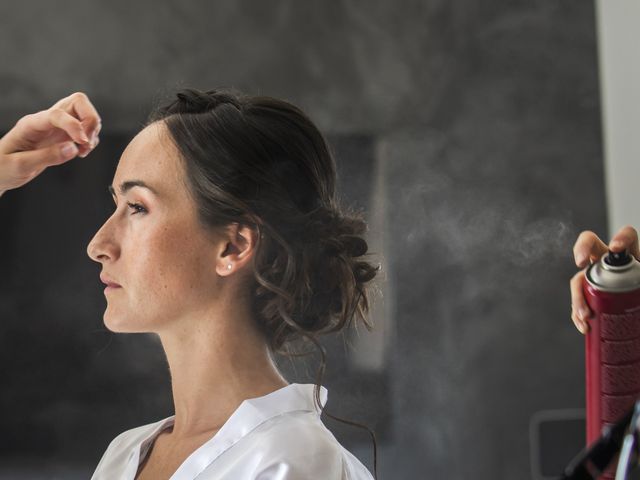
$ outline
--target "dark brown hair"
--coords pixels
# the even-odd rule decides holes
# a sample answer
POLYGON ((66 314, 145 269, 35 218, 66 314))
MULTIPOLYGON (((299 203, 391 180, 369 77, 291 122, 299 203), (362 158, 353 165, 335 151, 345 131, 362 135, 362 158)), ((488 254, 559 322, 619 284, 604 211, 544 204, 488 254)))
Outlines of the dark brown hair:
MULTIPOLYGON (((189 190, 197 204, 199 222, 206 228, 218 228, 236 222, 258 230, 253 276, 253 312, 272 352, 291 357, 305 355, 313 352, 292 353, 288 347, 297 340, 313 344, 322 355, 314 392, 317 405, 321 408, 319 393, 326 365, 326 352, 316 337, 321 334, 341 331, 356 322, 362 322, 369 331, 373 328, 368 319, 368 285, 380 268, 363 259, 369 247, 363 237, 367 225, 360 215, 342 208, 337 202, 335 161, 322 134, 309 118, 297 107, 285 101, 267 96, 249 96, 232 89, 203 91, 184 89, 176 94, 177 98, 155 109, 149 116, 147 124, 163 120, 184 162, 189 190)), ((321 409, 323 413, 337 420, 366 429, 371 434, 374 450, 374 474, 377 479, 377 446, 374 432, 364 425, 335 417, 321 409)))

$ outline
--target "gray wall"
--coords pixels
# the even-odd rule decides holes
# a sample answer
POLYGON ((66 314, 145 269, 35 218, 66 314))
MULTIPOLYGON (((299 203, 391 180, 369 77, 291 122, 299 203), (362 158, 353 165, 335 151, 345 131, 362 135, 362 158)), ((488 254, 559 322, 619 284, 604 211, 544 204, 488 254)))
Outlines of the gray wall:
MULTIPOLYGON (((23 114, 43 108, 75 90, 88 92, 104 118, 102 141, 96 154, 50 171, 21 190, 7 193, 0 203, 0 316, 0 358, 5 368, 0 401, 6 414, 0 420, 2 465, 23 464, 26 456, 41 460, 49 471, 71 468, 91 470, 111 438, 124 429, 169 415, 171 406, 161 349, 150 335, 111 335, 100 322, 104 301, 97 280, 98 268, 85 256, 85 245, 111 209, 105 190, 121 151, 155 101, 178 87, 231 85, 247 91, 283 97, 303 107, 335 144, 346 200, 370 208, 382 194, 385 207, 368 215, 384 215, 378 252, 385 268, 386 305, 393 305, 386 325, 385 368, 367 369, 351 367, 341 339, 326 339, 332 355, 327 378, 332 413, 371 425, 379 434, 379 478, 529 479, 529 420, 539 410, 584 406, 582 340, 570 323, 567 281, 573 272, 571 246, 580 229, 591 228, 604 235, 605 224, 594 11, 592 3, 577 0, 521 2, 506 1, 308 2, 217 1, 213 2, 30 2, 0 5, 0 127, 5 131, 23 114)), ((341 440, 371 469, 373 456, 367 434, 330 423, 341 440)))
POLYGON ((640 120, 640 62, 629 61, 630 57, 634 59, 638 36, 636 20, 640 14, 640 3, 630 0, 620 0, 613 2, 602 0, 596 0, 596 6, 601 88, 604 148, 605 154, 605 172, 609 233, 613 235, 621 227, 628 224, 636 225, 640 224, 640 213, 638 209, 637 179, 640 174, 640 164, 637 160, 640 155, 640 138, 637 134, 637 126, 640 120))

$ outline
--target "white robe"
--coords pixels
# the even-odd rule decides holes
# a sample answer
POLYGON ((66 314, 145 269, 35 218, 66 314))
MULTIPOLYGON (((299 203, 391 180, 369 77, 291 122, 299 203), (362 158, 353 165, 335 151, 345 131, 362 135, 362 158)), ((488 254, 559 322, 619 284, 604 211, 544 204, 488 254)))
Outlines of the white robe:
MULTIPOLYGON (((264 396, 244 400, 214 436, 191 454, 179 467, 169 480, 308 480, 312 479, 333 480, 372 480, 373 476, 359 460, 342 446, 322 422, 313 398, 314 385, 293 383, 264 396)), ((153 441, 160 432, 173 424, 175 415, 160 421, 125 431, 111 442, 99 463, 91 480, 133 480, 153 441)), ((326 405, 328 393, 325 387, 321 386, 320 395, 321 405, 326 405)))

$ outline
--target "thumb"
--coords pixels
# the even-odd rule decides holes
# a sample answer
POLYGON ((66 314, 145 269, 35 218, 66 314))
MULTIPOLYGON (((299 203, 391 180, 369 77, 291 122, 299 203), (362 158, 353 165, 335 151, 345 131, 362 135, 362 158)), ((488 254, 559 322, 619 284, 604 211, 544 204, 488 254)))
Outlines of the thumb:
POLYGON ((58 165, 74 158, 80 152, 74 142, 67 141, 39 149, 19 152, 10 155, 15 159, 16 164, 20 165, 20 171, 40 171, 49 166, 58 165))
POLYGON ((636 229, 631 226, 622 227, 611 240, 610 245, 612 251, 622 251, 627 248, 631 254, 636 258, 640 258, 640 252, 638 236, 636 229))
POLYGON ((65 142, 40 149, 13 153, 4 155, 6 161, 0 162, 0 175, 5 181, 3 187, 4 190, 17 188, 27 183, 37 176, 45 169, 49 166, 61 164, 71 159, 78 153, 78 149, 73 142, 65 142))

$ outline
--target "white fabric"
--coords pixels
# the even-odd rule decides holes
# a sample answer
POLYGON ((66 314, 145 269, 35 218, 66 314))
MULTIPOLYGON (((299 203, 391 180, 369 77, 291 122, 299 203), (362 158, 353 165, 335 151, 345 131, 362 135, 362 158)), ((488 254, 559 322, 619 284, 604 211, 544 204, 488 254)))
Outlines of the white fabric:
MULTIPOLYGON (((293 383, 264 396, 244 400, 214 436, 191 454, 179 467, 169 480, 307 480, 311 479, 334 480, 372 480, 373 476, 359 460, 341 445, 321 421, 319 411, 314 403, 314 385, 293 383)), ((163 420, 126 431, 115 438, 108 447, 92 476, 92 480, 133 480, 153 441, 160 432, 173 424, 175 415, 163 420)), ((328 393, 325 387, 321 386, 320 395, 321 405, 326 405, 328 393)))

